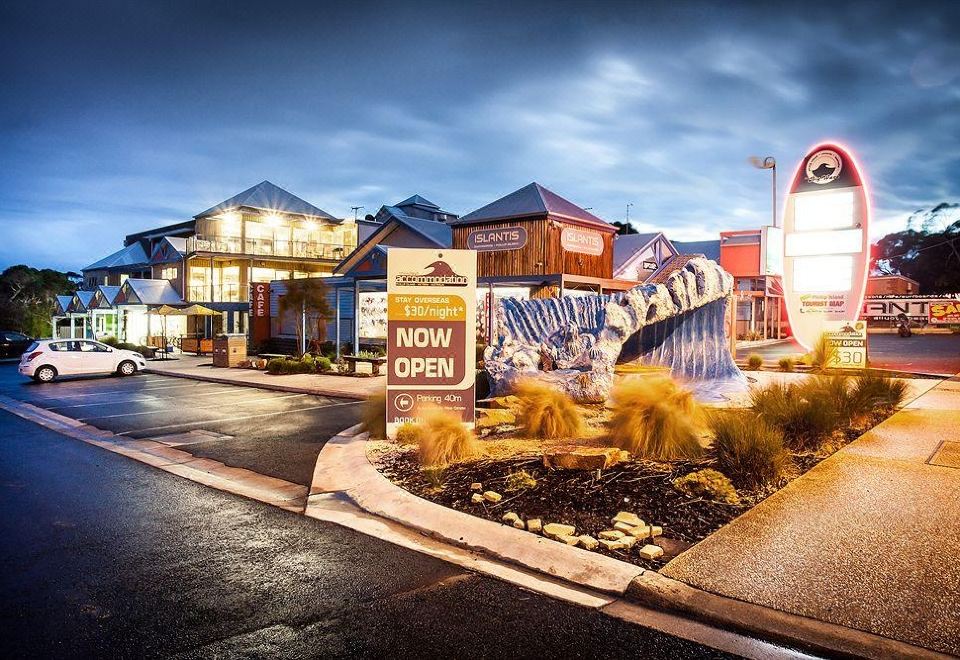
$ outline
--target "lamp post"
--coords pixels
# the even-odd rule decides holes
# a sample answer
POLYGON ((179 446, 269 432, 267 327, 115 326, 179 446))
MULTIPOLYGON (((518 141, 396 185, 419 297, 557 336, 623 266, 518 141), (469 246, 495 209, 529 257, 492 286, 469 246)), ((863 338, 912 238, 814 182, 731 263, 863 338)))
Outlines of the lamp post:
POLYGON ((627 203, 626 206, 626 224, 629 225, 630 221, 630 208, 635 204, 631 203, 627 203))
POLYGON ((772 217, 773 219, 772 226, 777 227, 777 221, 776 186, 776 161, 774 157, 770 156, 762 158, 756 156, 752 156, 747 160, 755 167, 759 169, 770 169, 772 172, 772 217))

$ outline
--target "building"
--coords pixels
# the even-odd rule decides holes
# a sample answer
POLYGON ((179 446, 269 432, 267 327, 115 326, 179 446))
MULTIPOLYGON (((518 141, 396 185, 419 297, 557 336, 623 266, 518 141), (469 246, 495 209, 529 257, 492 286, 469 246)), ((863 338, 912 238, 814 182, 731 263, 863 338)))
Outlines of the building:
POLYGON ((782 272, 782 265, 778 270, 776 254, 781 254, 777 237, 778 228, 766 227, 756 230, 744 230, 721 232, 719 244, 719 264, 734 277, 734 290, 736 298, 736 330, 738 338, 760 339, 781 338, 788 332, 786 315, 783 308, 782 281, 777 273, 782 272), (774 237, 768 240, 770 231, 774 229, 774 237))
MULTIPOLYGON (((220 312, 219 316, 205 317, 184 332, 208 335, 221 332, 246 332, 249 326, 250 292, 252 283, 298 278, 331 276, 338 263, 357 246, 358 226, 353 220, 339 219, 268 181, 264 181, 198 214, 189 220, 125 236, 123 248, 83 269, 84 289, 92 292, 101 286, 121 287, 122 296, 107 303, 125 307, 125 314, 114 318, 125 319, 116 329, 122 340, 148 344, 160 323, 144 317, 152 316, 155 304, 185 305, 196 303, 220 312), (142 284, 135 284, 123 291, 122 286, 130 279, 141 281, 165 281, 163 303, 156 303, 146 292, 155 290, 142 284)), ((91 326, 91 331, 98 336, 102 333, 91 326)))
POLYGON ((903 275, 896 274, 894 275, 873 275, 868 278, 866 290, 866 296, 894 295, 911 295, 919 293, 919 282, 903 275))
POLYGON ((676 257, 679 253, 674 244, 670 242, 661 231, 651 233, 616 235, 613 247, 613 277, 621 279, 632 280, 638 282, 645 282, 667 262, 676 257))

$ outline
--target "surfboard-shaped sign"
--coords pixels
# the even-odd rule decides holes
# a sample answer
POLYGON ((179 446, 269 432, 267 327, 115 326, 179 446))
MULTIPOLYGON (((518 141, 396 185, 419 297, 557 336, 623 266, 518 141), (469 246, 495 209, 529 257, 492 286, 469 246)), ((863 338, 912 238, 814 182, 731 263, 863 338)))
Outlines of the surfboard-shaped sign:
POLYGON ((868 277, 870 208, 864 176, 849 150, 833 143, 823 143, 812 148, 802 160, 793 179, 785 204, 783 220, 784 238, 784 297, 793 334, 799 343, 809 349, 815 344, 829 322, 858 320, 868 277))

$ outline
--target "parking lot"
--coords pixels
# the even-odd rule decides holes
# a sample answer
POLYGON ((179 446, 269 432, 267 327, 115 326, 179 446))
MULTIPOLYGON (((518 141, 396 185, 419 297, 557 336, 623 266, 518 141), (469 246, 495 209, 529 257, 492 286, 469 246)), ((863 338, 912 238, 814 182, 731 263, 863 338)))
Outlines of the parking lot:
POLYGON ((309 486, 317 455, 327 439, 344 429, 357 423, 360 403, 352 400, 209 383, 149 374, 139 374, 130 378, 102 377, 64 380, 49 384, 37 384, 19 375, 14 364, 2 364, 0 368, 0 393, 113 432, 135 438, 161 438, 166 436, 179 447, 197 456, 215 459, 224 463, 309 486))

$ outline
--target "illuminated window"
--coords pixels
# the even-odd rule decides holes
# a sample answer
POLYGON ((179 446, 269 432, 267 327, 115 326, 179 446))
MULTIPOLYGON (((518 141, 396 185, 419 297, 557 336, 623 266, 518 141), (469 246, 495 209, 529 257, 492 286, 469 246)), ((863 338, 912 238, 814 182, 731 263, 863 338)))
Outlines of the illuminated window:
POLYGON ((161 271, 161 275, 160 279, 173 280, 178 278, 178 267, 164 267, 161 271))
POLYGON ((793 289, 798 292, 847 292, 852 288, 854 260, 852 256, 808 256, 795 258, 793 262, 793 289))
POLYGON ((797 195, 794 202, 794 227, 796 231, 807 231, 846 228, 854 226, 854 194, 850 192, 833 192, 823 194, 797 195))
POLYGON ((785 254, 790 257, 817 255, 842 254, 861 253, 863 249, 863 231, 859 229, 848 229, 844 230, 818 231, 791 233, 786 235, 785 254))

